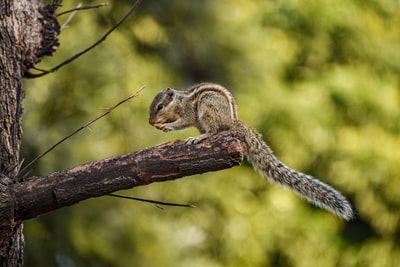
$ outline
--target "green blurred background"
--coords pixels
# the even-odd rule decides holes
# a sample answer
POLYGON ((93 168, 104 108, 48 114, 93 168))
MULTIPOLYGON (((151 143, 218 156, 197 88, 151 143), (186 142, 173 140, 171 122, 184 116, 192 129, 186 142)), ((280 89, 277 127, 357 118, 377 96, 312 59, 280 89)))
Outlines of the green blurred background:
MULTIPOLYGON (((195 204, 197 209, 170 207, 161 209, 149 204, 106 197, 92 199, 25 222, 25 266, 80 266, 316 266, 399 266, 400 260, 400 34, 400 3, 396 0, 313 0, 305 1, 219 0, 197 1, 159 0, 143 2, 131 18, 94 50, 55 73, 38 79, 25 81, 26 92, 22 157, 27 162, 69 133, 144 85, 146 89, 138 97, 120 107, 105 118, 67 141, 34 166, 30 175, 43 175, 90 161, 139 150, 172 140, 185 138, 196 133, 194 129, 166 134, 148 125, 148 107, 154 95, 165 87, 183 88, 202 81, 217 82, 229 88, 237 98, 239 117, 260 131, 277 156, 290 167, 317 177, 341 191, 350 200, 357 212, 357 220, 346 222, 327 212, 312 206, 292 193, 269 183, 255 173, 248 163, 232 169, 132 189, 120 193, 164 201, 195 204)), ((111 1, 109 6, 96 10, 80 11, 60 34, 60 47, 53 57, 45 59, 39 66, 45 69, 71 56, 94 42, 125 13, 133 1, 111 1)), ((75 7, 78 1, 64 1, 60 11, 75 7)))

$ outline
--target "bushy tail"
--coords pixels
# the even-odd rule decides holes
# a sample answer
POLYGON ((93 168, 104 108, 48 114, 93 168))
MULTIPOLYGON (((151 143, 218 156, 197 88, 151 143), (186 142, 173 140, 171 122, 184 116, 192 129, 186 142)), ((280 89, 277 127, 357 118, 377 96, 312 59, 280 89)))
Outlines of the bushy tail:
POLYGON ((243 122, 239 121, 237 125, 239 132, 245 133, 245 139, 247 146, 247 154, 255 170, 257 170, 262 176, 267 177, 269 181, 290 189, 313 204, 317 206, 328 210, 347 220, 353 219, 354 214, 352 208, 346 198, 333 188, 310 176, 296 171, 289 168, 276 158, 271 150, 268 146, 262 139, 261 135, 251 128, 245 125, 243 122))

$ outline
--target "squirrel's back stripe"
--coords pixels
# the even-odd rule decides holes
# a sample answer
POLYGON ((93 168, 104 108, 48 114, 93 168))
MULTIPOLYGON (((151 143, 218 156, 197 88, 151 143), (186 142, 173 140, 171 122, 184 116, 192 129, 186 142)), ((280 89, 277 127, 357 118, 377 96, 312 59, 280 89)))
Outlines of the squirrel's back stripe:
POLYGON ((209 83, 205 82, 193 86, 189 88, 186 90, 188 93, 188 97, 193 98, 197 98, 198 95, 204 92, 211 91, 213 91, 222 94, 227 100, 230 106, 230 115, 232 119, 237 120, 238 120, 237 111, 236 101, 231 92, 222 86, 217 84, 209 83))

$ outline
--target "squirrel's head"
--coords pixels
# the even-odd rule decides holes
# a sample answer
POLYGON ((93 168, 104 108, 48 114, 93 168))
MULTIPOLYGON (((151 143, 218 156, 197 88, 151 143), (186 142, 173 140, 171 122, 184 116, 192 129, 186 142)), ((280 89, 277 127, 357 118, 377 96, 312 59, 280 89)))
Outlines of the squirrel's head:
POLYGON ((162 124, 176 121, 179 117, 175 110, 177 93, 175 89, 167 88, 157 94, 153 100, 150 106, 149 115, 149 123, 160 130, 162 124))

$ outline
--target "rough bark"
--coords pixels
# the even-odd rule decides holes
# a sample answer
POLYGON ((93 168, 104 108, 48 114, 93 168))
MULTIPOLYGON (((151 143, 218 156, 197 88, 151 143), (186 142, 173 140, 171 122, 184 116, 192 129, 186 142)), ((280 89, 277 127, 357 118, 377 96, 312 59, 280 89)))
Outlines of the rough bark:
MULTIPOLYGON (((9 184, 18 182, 14 179, 19 162, 19 154, 22 131, 21 123, 22 117, 22 101, 23 97, 22 80, 27 69, 40 59, 43 55, 50 54, 57 42, 55 37, 58 33, 58 29, 45 38, 45 34, 49 35, 51 24, 56 22, 55 17, 48 14, 54 13, 45 8, 39 0, 33 1, 18 1, 0 0, 0 175, 0 189, 7 189, 9 184)), ((21 221, 15 219, 10 210, 4 213, 0 213, 0 227, 8 227, 7 234, 0 246, 0 266, 23 266, 23 251, 24 241, 22 231, 23 227, 21 221)), ((9 200, 3 198, 0 201, 2 205, 9 200)), ((1 190, 0 195, 5 193, 1 190)))
MULTIPOLYGON (((68 169, 53 173, 45 177, 31 177, 25 181, 17 183, 0 184, 0 237, 0 244, 7 241, 8 236, 15 223, 26 220, 62 207, 70 206, 88 198, 101 196, 115 191, 153 183, 176 179, 181 177, 229 168, 241 164, 246 148, 243 140, 243 136, 238 133, 224 133, 214 136, 197 145, 185 145, 181 140, 128 154, 91 162, 68 169)), ((10 179, 4 176, 3 180, 10 179)))
POLYGON ((25 181, 8 187, 8 198, 12 200, 8 203, 11 207, 2 207, 11 212, 17 220, 26 220, 56 209, 75 204, 88 198, 102 196, 112 192, 152 183, 176 179, 181 177, 229 168, 241 164, 245 150, 244 143, 237 134, 224 134, 217 135, 202 143, 195 146, 191 145, 184 145, 181 140, 128 154, 91 162, 68 169, 53 173, 45 177, 32 177, 25 181))

